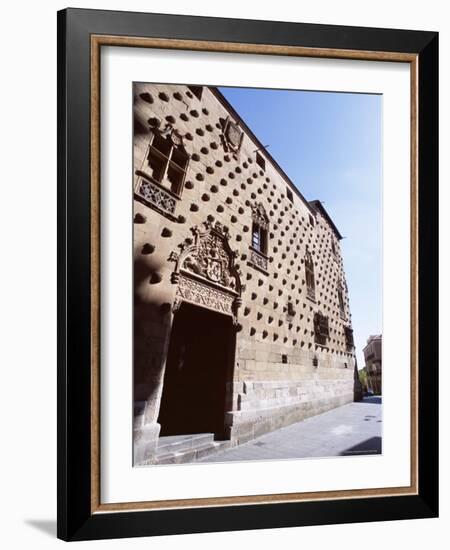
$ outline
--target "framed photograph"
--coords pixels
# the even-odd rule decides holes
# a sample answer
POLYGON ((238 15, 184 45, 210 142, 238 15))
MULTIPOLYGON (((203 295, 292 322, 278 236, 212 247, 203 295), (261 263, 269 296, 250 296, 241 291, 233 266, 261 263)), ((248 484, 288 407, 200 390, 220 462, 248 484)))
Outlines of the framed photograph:
POLYGON ((438 235, 438 34, 431 32, 73 9, 58 12, 58 194, 59 222, 58 477, 58 537, 77 540, 433 517, 438 515, 438 292, 437 287, 438 235))

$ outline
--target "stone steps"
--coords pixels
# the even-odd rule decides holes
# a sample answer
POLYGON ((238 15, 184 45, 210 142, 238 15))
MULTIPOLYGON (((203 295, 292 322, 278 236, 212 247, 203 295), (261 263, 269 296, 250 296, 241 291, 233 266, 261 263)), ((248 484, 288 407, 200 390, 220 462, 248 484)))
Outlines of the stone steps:
POLYGON ((189 449, 206 444, 212 443, 214 440, 214 433, 199 433, 197 434, 178 435, 170 436, 163 436, 158 439, 157 453, 165 454, 172 452, 189 449))
POLYGON ((178 436, 161 437, 158 446, 153 464, 176 464, 192 462, 198 459, 203 458, 220 450, 224 450, 230 446, 230 441, 215 441, 212 433, 197 434, 178 436))

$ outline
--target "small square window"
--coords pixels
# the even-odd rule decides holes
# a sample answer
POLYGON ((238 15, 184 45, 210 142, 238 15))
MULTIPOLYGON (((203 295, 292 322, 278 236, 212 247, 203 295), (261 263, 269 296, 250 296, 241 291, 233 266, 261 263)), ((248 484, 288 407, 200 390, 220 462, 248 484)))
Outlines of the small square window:
POLYGON ((264 171, 265 171, 265 160, 257 151, 256 156, 256 162, 260 168, 264 171))
POLYGON ((289 189, 286 190, 287 197, 292 204, 293 202, 293 194, 291 190, 289 189))
POLYGON ((288 359, 286 354, 282 354, 282 362, 283 364, 287 364, 288 360, 288 359))
POLYGON ((315 223, 314 222, 314 218, 310 213, 309 218, 309 222, 312 227, 314 227, 315 223))
POLYGON ((203 87, 201 86, 187 86, 191 93, 196 96, 198 100, 201 100, 203 89, 203 87))

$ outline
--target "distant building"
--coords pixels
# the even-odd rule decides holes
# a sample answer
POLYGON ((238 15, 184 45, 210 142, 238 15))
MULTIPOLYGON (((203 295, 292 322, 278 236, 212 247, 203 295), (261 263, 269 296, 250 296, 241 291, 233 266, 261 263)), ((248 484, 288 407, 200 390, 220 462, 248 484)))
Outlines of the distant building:
POLYGON ((363 350, 365 361, 365 366, 367 374, 367 380, 368 388, 372 390, 374 394, 381 395, 382 391, 382 335, 372 335, 367 339, 367 344, 363 350))
POLYGON ((260 435, 355 400, 355 355, 351 318, 340 242, 342 237, 320 201, 307 201, 217 88, 196 86, 136 84, 134 91, 134 464, 152 463, 159 436, 208 433, 229 445, 237 445, 260 435))

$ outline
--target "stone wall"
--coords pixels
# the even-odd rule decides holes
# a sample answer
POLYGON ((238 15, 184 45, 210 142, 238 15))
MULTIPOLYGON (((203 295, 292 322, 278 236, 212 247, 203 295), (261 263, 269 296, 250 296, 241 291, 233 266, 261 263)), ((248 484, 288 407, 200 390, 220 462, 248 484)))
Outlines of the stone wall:
POLYGON ((159 432, 157 421, 177 286, 171 279, 174 267, 169 254, 179 252, 181 244, 192 236, 192 228, 208 222, 221 224, 227 230, 229 246, 235 253, 242 283, 245 287, 241 294, 242 304, 237 313, 236 352, 233 378, 229 385, 229 408, 225 418, 232 444, 237 444, 263 433, 351 401, 354 395, 354 352, 346 340, 344 328, 352 326, 338 233, 322 208, 306 201, 248 128, 217 90, 203 87, 200 100, 187 86, 140 84, 134 86, 135 137, 134 142, 134 255, 135 291, 134 338, 135 464, 140 463, 153 452, 159 432), (150 173, 147 158, 150 139, 155 128, 175 133, 190 157, 182 192, 179 198, 163 191, 168 182, 153 187, 151 199, 144 197, 142 185, 150 173), (266 258, 252 251, 252 223, 256 208, 262 208, 268 219, 266 258), (329 319, 329 336, 324 345, 319 345, 315 339, 314 316, 318 311, 329 319), (304 262, 308 251, 314 261, 315 299, 308 298, 304 262), (341 289, 343 302, 339 304, 338 289, 341 289))

